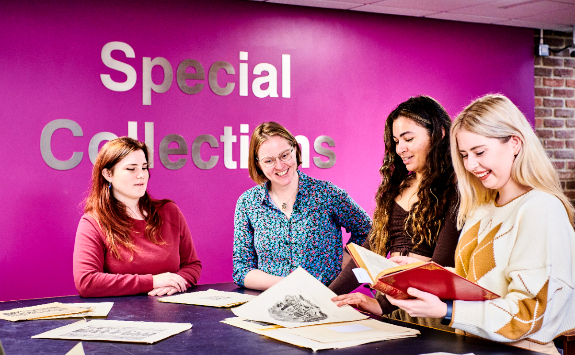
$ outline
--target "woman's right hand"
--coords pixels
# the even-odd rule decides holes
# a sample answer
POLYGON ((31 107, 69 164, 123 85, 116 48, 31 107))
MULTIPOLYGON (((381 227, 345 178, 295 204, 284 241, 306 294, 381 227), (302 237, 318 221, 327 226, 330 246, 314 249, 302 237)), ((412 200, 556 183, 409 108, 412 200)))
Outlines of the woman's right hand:
POLYGON ((176 288, 169 286, 165 286, 167 287, 162 287, 156 288, 149 292, 148 293, 149 296, 165 296, 163 295, 169 296, 174 294, 178 292, 176 288))
POLYGON ((175 288, 178 292, 182 292, 186 291, 187 287, 187 282, 183 277, 179 275, 174 273, 168 272, 156 275, 153 275, 153 290, 162 287, 171 287, 175 288))
POLYGON ((331 300, 336 303, 337 306, 340 307, 347 304, 348 305, 354 306, 360 309, 379 316, 383 312, 380 305, 378 301, 373 298, 369 297, 362 293, 356 292, 357 293, 346 294, 334 297, 331 300))

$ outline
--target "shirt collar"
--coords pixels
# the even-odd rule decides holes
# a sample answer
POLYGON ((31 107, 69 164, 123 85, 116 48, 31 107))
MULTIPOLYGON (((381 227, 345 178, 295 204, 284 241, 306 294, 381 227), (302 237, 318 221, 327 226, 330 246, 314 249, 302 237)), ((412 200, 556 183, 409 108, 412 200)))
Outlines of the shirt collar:
MULTIPOLYGON (((297 170, 298 176, 298 195, 308 195, 308 187, 310 183, 310 177, 301 171, 297 170)), ((263 205, 267 200, 269 204, 273 203, 269 200, 269 193, 268 189, 269 181, 263 184, 258 186, 258 198, 263 205)), ((296 199, 297 202, 297 196, 296 199)))

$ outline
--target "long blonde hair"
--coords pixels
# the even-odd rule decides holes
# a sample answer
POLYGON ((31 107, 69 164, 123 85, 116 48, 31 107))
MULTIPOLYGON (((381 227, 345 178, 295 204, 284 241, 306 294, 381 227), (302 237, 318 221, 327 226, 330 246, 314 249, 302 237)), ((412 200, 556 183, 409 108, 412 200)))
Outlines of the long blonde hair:
POLYGON ((453 123, 450 134, 453 165, 457 176, 460 195, 460 204, 457 222, 458 228, 462 228, 464 223, 478 206, 496 200, 497 190, 485 188, 477 177, 465 169, 457 142, 456 136, 460 130, 464 129, 470 132, 486 137, 507 140, 512 136, 518 137, 522 143, 522 147, 512 164, 511 173, 511 178, 522 185, 554 195, 562 202, 572 225, 575 212, 574 208, 563 192, 556 172, 536 135, 523 114, 506 96, 495 94, 489 94, 474 101, 461 112, 453 123))

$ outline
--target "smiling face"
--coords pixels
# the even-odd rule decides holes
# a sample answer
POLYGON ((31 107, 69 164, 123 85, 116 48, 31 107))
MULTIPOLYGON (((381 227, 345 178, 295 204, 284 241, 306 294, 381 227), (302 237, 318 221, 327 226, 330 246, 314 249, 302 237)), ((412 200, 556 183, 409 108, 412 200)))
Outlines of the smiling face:
POLYGON ((475 175, 487 189, 501 190, 516 184, 511 177, 511 171, 515 156, 521 148, 521 140, 517 137, 512 135, 506 143, 501 139, 487 137, 462 129, 456 135, 458 148, 462 158, 465 169, 475 175))
POLYGON ((287 186, 294 181, 297 181, 297 168, 295 156, 295 149, 291 154, 291 158, 284 162, 276 157, 289 152, 293 148, 285 138, 278 136, 273 136, 261 144, 258 151, 258 163, 266 178, 271 182, 272 186, 287 186), (267 158, 275 159, 275 165, 272 167, 266 167, 263 163, 267 158))
POLYGON ((426 166, 427 158, 430 148, 430 136, 428 130, 408 118, 400 116, 393 123, 392 130, 393 138, 396 144, 396 151, 405 165, 408 171, 420 174, 425 170, 426 166))
POLYGON ((101 173, 107 181, 111 182, 114 196, 118 200, 122 202, 127 206, 136 206, 140 198, 145 194, 149 177, 148 165, 143 150, 136 150, 129 154, 114 166, 111 170, 105 169, 101 173))

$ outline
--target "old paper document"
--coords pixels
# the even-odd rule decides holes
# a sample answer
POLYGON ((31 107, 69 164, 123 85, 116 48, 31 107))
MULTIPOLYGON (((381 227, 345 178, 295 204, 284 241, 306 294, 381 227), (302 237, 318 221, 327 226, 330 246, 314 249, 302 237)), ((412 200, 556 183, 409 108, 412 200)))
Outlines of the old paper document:
POLYGON ((82 308, 70 306, 62 303, 55 302, 47 304, 29 307, 17 308, 9 310, 0 311, 0 319, 12 321, 29 320, 38 319, 51 316, 56 316, 86 313, 88 310, 82 308))
POLYGON ((241 318, 276 324, 290 328, 318 324, 342 322, 360 320, 368 318, 350 306, 339 307, 330 299, 337 295, 302 268, 298 268, 287 277, 259 295, 254 299, 243 305, 232 309, 233 314, 241 318))
POLYGON ((191 328, 193 324, 187 323, 147 322, 124 321, 108 320, 97 320, 87 321, 83 320, 31 337, 35 338, 61 339, 84 340, 111 341, 143 343, 154 343, 191 328))
POLYGON ((416 330, 379 321, 372 319, 358 321, 334 324, 326 324, 288 329, 284 329, 285 332, 324 343, 329 343, 343 341, 349 341, 373 339, 384 340, 415 336, 420 333, 416 330))
POLYGON ((218 307, 231 307, 245 303, 255 298, 256 296, 238 293, 236 292, 228 292, 209 289, 210 290, 187 293, 164 297, 157 300, 161 302, 180 303, 185 304, 218 307))
POLYGON ((71 318, 96 317, 107 317, 108 314, 113 306, 113 302, 101 302, 97 303, 65 303, 65 305, 71 306, 88 310, 84 313, 73 314, 60 316, 52 316, 41 318, 44 319, 48 319, 71 318))
MULTIPOLYGON (((337 324, 332 324, 316 325, 307 327, 293 328, 292 329, 255 323, 237 317, 224 319, 222 323, 228 324, 234 326, 265 336, 294 345, 311 349, 314 351, 328 349, 345 348, 378 341, 414 336, 420 331, 404 328, 407 330, 401 332, 395 331, 389 332, 385 332, 377 337, 354 340, 347 340, 326 342, 322 342, 312 339, 308 336, 304 336, 295 334, 291 331, 300 331, 304 335, 306 330, 317 327, 347 327, 347 332, 353 331, 354 328, 363 327, 367 327, 361 324, 357 325, 356 322, 337 324), (397 336, 400 332, 403 336, 397 336)), ((369 328, 376 327, 369 323, 369 328)), ((381 323, 375 320, 369 320, 371 321, 381 323)))
POLYGON ((65 354, 67 355, 85 355, 85 354, 82 343, 80 342, 75 346, 70 350, 70 351, 65 354))

